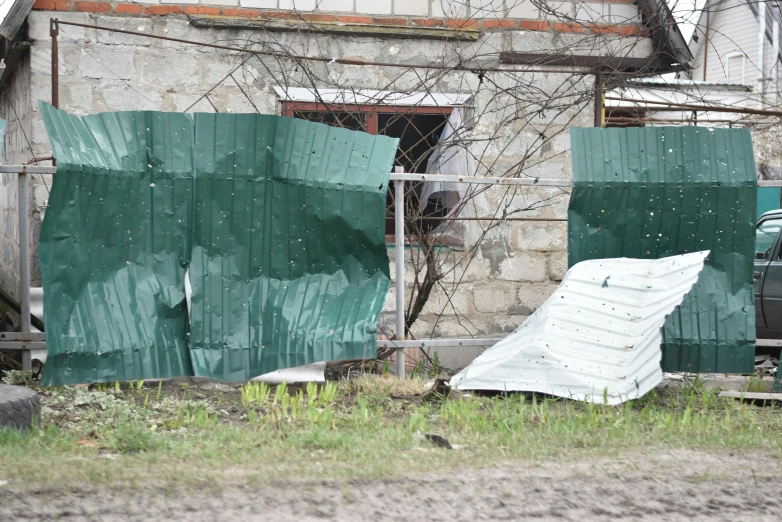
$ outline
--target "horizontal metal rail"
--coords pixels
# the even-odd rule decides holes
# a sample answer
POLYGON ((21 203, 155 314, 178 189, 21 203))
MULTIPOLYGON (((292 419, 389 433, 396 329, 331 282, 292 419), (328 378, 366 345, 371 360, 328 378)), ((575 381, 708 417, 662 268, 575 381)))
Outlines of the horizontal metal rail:
POLYGON ((511 177, 462 176, 446 174, 425 174, 403 173, 391 173, 391 181, 444 182, 452 182, 474 184, 503 185, 534 186, 572 187, 572 182, 568 180, 556 179, 548 179, 528 177, 521 178, 511 177))
MULTIPOLYGON (((572 181, 568 180, 544 178, 524 177, 520 178, 510 177, 463 176, 447 174, 390 173, 391 181, 444 182, 495 185, 533 186, 548 187, 559 187, 568 188, 573 186, 572 181)), ((58 167, 48 166, 0 165, 0 173, 21 173, 55 175, 58 167)), ((782 187, 782 180, 758 180, 758 187, 782 187)))
POLYGON ((476 347, 487 346, 492 346, 502 339, 497 338, 477 339, 469 338, 471 339, 428 339, 406 340, 399 340, 377 339, 377 346, 383 348, 428 348, 451 347, 467 347, 472 346, 476 347))
POLYGON ((51 166, 34 166, 12 165, 0 165, 0 173, 16 173, 39 174, 56 174, 57 167, 51 166))
MULTIPOLYGON (((30 350, 39 350, 46 349, 46 342, 31 342, 9 341, 0 341, 0 349, 12 351, 21 351, 29 353, 30 350)), ((23 370, 31 370, 31 367, 25 367, 27 364, 24 357, 23 359, 23 370)))
POLYGON ((774 347, 778 348, 782 347, 782 340, 770 339, 756 339, 756 347, 774 347))
POLYGON ((42 332, 31 332, 0 332, 0 341, 34 342, 45 342, 46 338, 46 334, 42 332))

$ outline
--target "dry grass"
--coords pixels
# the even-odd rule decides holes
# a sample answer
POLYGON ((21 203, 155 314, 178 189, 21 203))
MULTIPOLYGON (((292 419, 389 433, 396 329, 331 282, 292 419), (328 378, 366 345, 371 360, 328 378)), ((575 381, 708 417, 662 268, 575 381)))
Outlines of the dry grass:
POLYGON ((400 379, 389 374, 380 375, 366 374, 350 380, 345 383, 345 388, 347 392, 355 395, 376 396, 382 395, 387 396, 401 396, 420 395, 428 390, 427 381, 422 378, 413 377, 405 379, 400 379))

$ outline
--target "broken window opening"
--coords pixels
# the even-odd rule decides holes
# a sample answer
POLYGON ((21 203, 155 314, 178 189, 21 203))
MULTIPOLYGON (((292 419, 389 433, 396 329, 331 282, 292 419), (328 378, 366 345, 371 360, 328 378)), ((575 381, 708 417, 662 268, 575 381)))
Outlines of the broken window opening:
MULTIPOLYGON (((427 163, 439 141, 453 107, 438 107, 331 104, 285 101, 283 105, 282 115, 326 124, 331 126, 364 131, 373 135, 383 135, 400 139, 395 158, 395 165, 403 167, 406 173, 426 173, 427 163)), ((445 200, 438 195, 433 195, 422 205, 421 198, 424 182, 407 182, 405 194, 406 235, 416 235, 429 232, 441 223, 440 218, 447 216, 449 209, 445 200)), ((394 182, 390 181, 387 195, 385 229, 387 242, 394 242, 394 182)))

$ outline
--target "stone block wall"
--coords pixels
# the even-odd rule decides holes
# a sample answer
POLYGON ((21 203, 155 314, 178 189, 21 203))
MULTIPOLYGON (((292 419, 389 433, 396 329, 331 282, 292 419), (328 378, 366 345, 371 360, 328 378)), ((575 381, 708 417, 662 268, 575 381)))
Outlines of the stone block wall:
MULTIPOLYGON (((9 160, 16 163, 51 154, 36 102, 50 100, 51 60, 50 18, 203 42, 235 45, 252 41, 278 45, 300 55, 344 57, 373 62, 431 65, 434 56, 449 62, 471 59, 487 67, 498 67, 498 51, 555 50, 592 38, 591 53, 621 52, 630 56, 647 56, 652 46, 635 21, 626 26, 617 25, 609 36, 597 25, 561 26, 525 2, 454 2, 446 6, 457 16, 482 16, 470 26, 482 30, 477 41, 391 36, 343 36, 308 30, 270 32, 238 26, 231 29, 199 28, 192 25, 188 13, 226 18, 247 17, 262 20, 289 7, 287 0, 210 0, 210 6, 186 2, 154 5, 56 0, 39 0, 28 19, 31 50, 7 86, 27 128, 31 149, 17 140, 10 144, 9 160), (525 27, 525 17, 539 19, 525 27), (495 6, 503 16, 491 17, 495 6)), ((59 37, 60 107, 75 114, 125 110, 252 112, 280 114, 281 104, 273 88, 284 78, 287 86, 307 86, 311 78, 293 62, 264 56, 249 60, 235 73, 236 81, 221 81, 242 62, 239 53, 61 24, 59 37)), ((553 291, 566 270, 566 228, 567 190, 547 187, 516 188, 496 187, 484 193, 486 217, 503 207, 513 218, 528 217, 538 221, 506 221, 486 232, 484 222, 468 222, 465 234, 476 248, 442 251, 440 258, 447 274, 412 329, 418 337, 501 336, 517 327, 553 291)), ((433 91, 472 94, 466 112, 470 122, 471 152, 479 159, 479 175, 504 175, 523 162, 521 175, 568 180, 571 176, 568 127, 592 125, 592 100, 582 94, 591 88, 592 77, 564 70, 560 73, 496 74, 491 91, 474 72, 444 71, 426 85, 433 91), (542 110, 526 119, 508 120, 508 114, 524 110, 512 96, 495 91, 521 87, 539 94, 541 108, 553 97, 563 100, 561 110, 542 110)), ((295 21, 328 23, 385 24, 377 17, 390 14, 403 27, 449 26, 440 2, 336 0, 328 2, 301 2, 312 12, 297 12, 295 21)), ((349 89, 412 90, 422 79, 416 71, 370 65, 359 67, 319 62, 310 64, 314 75, 349 89)), ((0 283, 5 289, 18 286, 18 271, 4 260, 19 257, 15 244, 14 184, 0 185, 0 257, 0 283)), ((441 360, 450 367, 464 366, 476 350, 441 350, 441 360)), ((395 293, 392 289, 380 323, 384 332, 392 334, 395 293)), ((34 204, 41 217, 48 187, 36 179, 34 204)), ((412 248, 405 251, 407 293, 413 288, 412 248)), ((603 13, 610 17, 614 7, 628 7, 615 1, 603 13)), ((390 248, 392 276, 396 253, 390 248)), ((4 117, 8 118, 7 105, 0 105, 4 117)))
POLYGON ((613 33, 632 35, 644 33, 635 0, 618 0, 535 2, 531 0, 202 0, 145 0, 141 2, 118 1, 36 0, 33 9, 58 12, 85 12, 101 14, 110 13, 126 15, 162 16, 179 14, 191 16, 218 16, 273 20, 299 20, 318 23, 371 24, 382 26, 441 27, 468 29, 495 30, 519 29, 531 31, 586 32, 613 33))

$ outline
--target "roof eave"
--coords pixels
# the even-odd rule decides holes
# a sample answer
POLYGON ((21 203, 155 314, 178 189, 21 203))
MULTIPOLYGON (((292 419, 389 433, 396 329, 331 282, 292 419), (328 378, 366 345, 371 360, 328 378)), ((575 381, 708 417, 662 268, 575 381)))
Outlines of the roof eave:
POLYGON ((659 72, 671 72, 691 69, 693 56, 676 22, 670 9, 664 0, 638 0, 638 7, 645 25, 650 30, 653 43, 653 51, 656 55, 659 72))

